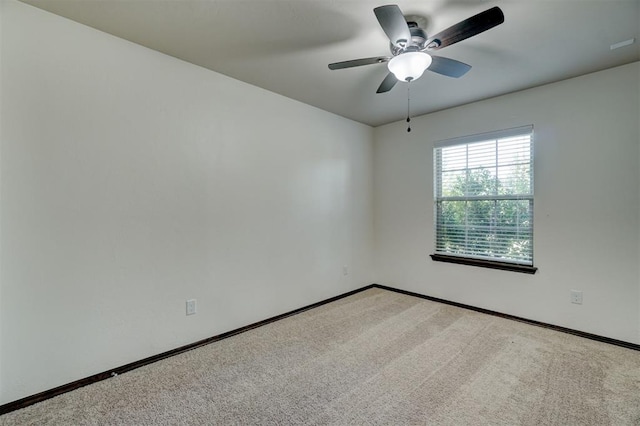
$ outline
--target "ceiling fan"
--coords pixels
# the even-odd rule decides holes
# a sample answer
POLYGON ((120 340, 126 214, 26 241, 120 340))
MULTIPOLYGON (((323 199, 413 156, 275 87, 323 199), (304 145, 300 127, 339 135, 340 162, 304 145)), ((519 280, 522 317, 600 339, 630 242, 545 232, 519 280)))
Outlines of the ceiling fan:
POLYGON ((398 81, 413 81, 420 77, 426 69, 442 75, 457 78, 462 76, 470 70, 471 66, 459 61, 443 57, 432 55, 426 52, 436 51, 486 31, 504 22, 504 16, 502 10, 496 6, 460 22, 431 37, 427 37, 426 32, 415 22, 407 21, 398 5, 385 5, 374 9, 375 16, 390 41, 391 56, 383 56, 351 60, 328 64, 329 69, 334 70, 355 67, 372 64, 387 63, 389 72, 378 88, 377 93, 387 92, 393 88, 398 81))

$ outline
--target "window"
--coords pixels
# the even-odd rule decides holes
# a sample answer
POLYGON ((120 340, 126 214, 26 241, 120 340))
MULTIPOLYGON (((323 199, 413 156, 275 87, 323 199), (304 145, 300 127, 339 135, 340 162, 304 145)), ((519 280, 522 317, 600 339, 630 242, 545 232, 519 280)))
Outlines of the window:
POLYGON ((533 126, 516 128, 437 142, 434 149, 434 167, 435 249, 434 260, 445 261, 534 273, 533 260, 533 126))

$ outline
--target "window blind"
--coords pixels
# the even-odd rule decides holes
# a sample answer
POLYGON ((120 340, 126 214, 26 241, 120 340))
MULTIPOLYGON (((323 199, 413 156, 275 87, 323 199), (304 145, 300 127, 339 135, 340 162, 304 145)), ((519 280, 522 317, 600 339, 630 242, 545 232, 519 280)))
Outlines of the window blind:
POLYGON ((533 126, 516 128, 436 142, 434 150, 434 193, 436 244, 435 250, 437 254, 442 254, 529 265, 533 264, 533 126))

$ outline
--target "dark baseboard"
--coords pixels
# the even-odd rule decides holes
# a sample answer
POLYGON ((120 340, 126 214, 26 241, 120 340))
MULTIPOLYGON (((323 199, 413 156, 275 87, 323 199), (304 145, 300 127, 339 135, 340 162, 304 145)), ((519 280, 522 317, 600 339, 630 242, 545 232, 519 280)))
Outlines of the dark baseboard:
POLYGON ((71 391, 115 376, 161 360, 166 358, 186 352, 197 348, 265 325, 335 301, 363 291, 372 288, 373 284, 346 293, 305 306, 243 327, 208 338, 156 355, 115 368, 44 391, 15 401, 0 405, 0 415, 8 413, 37 403, 71 391))
POLYGON ((516 321, 557 331, 578 336, 597 341, 623 347, 634 350, 640 351, 640 345, 624 341, 606 337, 568 328, 516 316, 460 303, 437 298, 409 291, 394 288, 378 284, 373 284, 372 287, 391 291, 424 299, 474 311, 486 314, 516 321))
POLYGON ((502 313, 446 300, 378 284, 373 284, 297 309, 218 335, 153 356, 112 369, 48 390, 15 401, 0 405, 0 415, 23 408, 90 384, 95 383, 158 361, 250 330, 300 313, 372 288, 378 288, 470 310, 507 319, 513 320, 570 334, 597 341, 640 351, 640 345, 554 325, 502 313))

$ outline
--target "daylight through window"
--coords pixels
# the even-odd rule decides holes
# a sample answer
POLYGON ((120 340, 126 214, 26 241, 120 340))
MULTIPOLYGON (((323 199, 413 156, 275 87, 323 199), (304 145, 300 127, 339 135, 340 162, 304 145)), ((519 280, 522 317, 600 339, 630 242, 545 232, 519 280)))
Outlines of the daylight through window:
POLYGON ((435 186, 434 191, 436 246, 436 254, 526 265, 533 266, 533 126, 516 128, 437 142, 434 149, 435 186))

